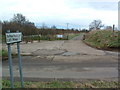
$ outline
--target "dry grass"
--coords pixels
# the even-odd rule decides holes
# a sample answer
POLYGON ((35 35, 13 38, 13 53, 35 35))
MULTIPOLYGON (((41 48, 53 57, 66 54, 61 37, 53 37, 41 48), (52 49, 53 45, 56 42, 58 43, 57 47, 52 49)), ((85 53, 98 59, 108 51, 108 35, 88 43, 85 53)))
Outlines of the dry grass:
MULTIPOLYGON (((26 88, 118 88, 118 84, 120 84, 116 81, 106 81, 96 80, 92 80, 94 81, 79 82, 71 82, 73 81, 68 82, 58 81, 44 82, 24 82, 25 89, 26 88)), ((3 88, 10 88, 10 81, 7 80, 3 80, 2 82, 3 88)), ((15 82, 14 84, 15 88, 20 88, 20 82, 15 82)))
POLYGON ((95 30, 93 31, 92 31, 87 34, 86 35, 85 40, 84 41, 88 44, 94 47, 101 48, 116 48, 120 47, 120 36, 119 38, 120 31, 114 31, 114 32, 111 30, 95 30))

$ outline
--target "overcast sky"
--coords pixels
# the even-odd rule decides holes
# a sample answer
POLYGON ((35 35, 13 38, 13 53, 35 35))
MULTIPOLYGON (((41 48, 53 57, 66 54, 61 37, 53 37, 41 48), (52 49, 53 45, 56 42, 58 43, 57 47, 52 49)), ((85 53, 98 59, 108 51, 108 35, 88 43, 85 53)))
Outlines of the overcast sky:
POLYGON ((0 20, 9 20, 12 18, 14 14, 19 13, 23 14, 30 21, 35 23, 35 25, 40 26, 41 26, 42 23, 44 23, 49 26, 55 25, 59 28, 66 28, 66 23, 69 23, 69 28, 88 28, 90 23, 94 20, 97 19, 98 19, 102 20, 103 24, 107 25, 111 25, 115 24, 117 27, 118 23, 118 1, 120 0, 0 0, 0 20))

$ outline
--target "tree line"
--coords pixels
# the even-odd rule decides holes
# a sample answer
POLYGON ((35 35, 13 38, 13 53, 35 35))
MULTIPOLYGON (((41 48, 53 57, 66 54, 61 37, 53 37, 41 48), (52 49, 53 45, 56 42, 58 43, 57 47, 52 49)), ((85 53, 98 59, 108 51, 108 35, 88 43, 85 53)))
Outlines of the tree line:
POLYGON ((6 30, 10 30, 12 32, 16 32, 18 29, 24 36, 35 35, 54 35, 58 34, 71 33, 78 33, 81 31, 70 29, 72 30, 59 29, 55 28, 57 27, 53 25, 51 28, 46 28, 45 24, 44 27, 38 28, 35 26, 34 22, 32 22, 26 19, 26 17, 19 13, 18 14, 14 14, 13 18, 9 21, 3 21, 2 24, 2 35, 6 35, 4 34, 8 31, 6 30))
MULTIPOLYGON (((6 30, 11 30, 11 32, 16 32, 18 29, 24 36, 35 35, 54 35, 58 34, 71 33, 87 32, 91 31, 92 30, 99 30, 103 27, 105 27, 102 23, 102 21, 100 20, 95 20, 89 24, 89 30, 85 29, 80 30, 82 31, 71 29, 68 30, 64 29, 59 29, 54 25, 50 28, 49 28, 43 23, 41 28, 37 28, 34 23, 35 22, 32 22, 27 19, 26 18, 26 17, 19 13, 15 14, 14 14, 13 18, 10 19, 12 20, 0 22, 2 23, 2 35, 6 35, 4 34, 8 31, 6 30)), ((112 27, 110 26, 106 26, 105 30, 106 29, 112 29, 112 27)))

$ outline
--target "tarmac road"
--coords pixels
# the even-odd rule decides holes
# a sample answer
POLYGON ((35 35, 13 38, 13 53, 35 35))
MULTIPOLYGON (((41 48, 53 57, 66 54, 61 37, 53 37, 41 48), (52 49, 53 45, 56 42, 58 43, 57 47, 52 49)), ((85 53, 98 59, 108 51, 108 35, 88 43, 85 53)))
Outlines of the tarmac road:
MULTIPOLYGON (((89 80, 93 79, 98 80, 118 80, 118 53, 99 50, 92 48, 86 45, 81 41, 82 37, 81 35, 76 37, 71 40, 65 41, 44 41, 40 43, 25 44, 21 44, 21 52, 25 54, 25 53, 29 55, 27 56, 22 56, 23 72, 24 80, 32 81, 57 80, 55 79, 64 80, 73 80, 77 81, 78 80, 89 80)), ((17 58, 13 58, 13 63, 14 77, 19 77, 18 66, 17 58)), ((6 61, 4 61, 2 71, 3 69, 3 74, 2 72, 3 77, 9 77, 9 73, 8 62, 6 61)), ((17 50, 16 49, 13 45, 13 50, 17 50)))

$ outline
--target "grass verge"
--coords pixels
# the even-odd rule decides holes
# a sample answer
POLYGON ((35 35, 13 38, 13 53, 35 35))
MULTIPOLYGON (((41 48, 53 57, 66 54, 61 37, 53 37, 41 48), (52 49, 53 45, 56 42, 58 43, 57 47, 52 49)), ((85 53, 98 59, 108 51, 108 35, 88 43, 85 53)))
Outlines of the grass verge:
MULTIPOLYGON (((120 84, 116 81, 102 81, 98 80, 100 81, 95 80, 94 81, 80 82, 71 82, 73 81, 67 82, 54 81, 48 82, 24 82, 24 87, 27 88, 118 88, 118 84, 120 84)), ((2 83, 2 88, 10 88, 10 81, 6 80, 3 80, 2 83)), ((14 84, 15 88, 20 88, 20 82, 15 82, 14 84)))
MULTIPOLYGON (((8 54, 7 50, 3 49, 2 50, 0 53, 0 54, 2 57, 2 61, 7 60, 8 60, 8 54)), ((14 53, 10 54, 12 55, 12 58, 16 57, 18 55, 14 53)))
POLYGON ((1 54, 2 52, 2 57, 7 57, 8 55, 7 51, 3 49, 2 48, 1 54))
POLYGON ((110 30, 95 30, 97 31, 92 31, 85 35, 85 40, 83 40, 85 43, 93 47, 99 48, 100 49, 115 48, 119 48, 120 46, 120 39, 119 34, 120 36, 120 31, 116 31, 114 32, 110 30))

